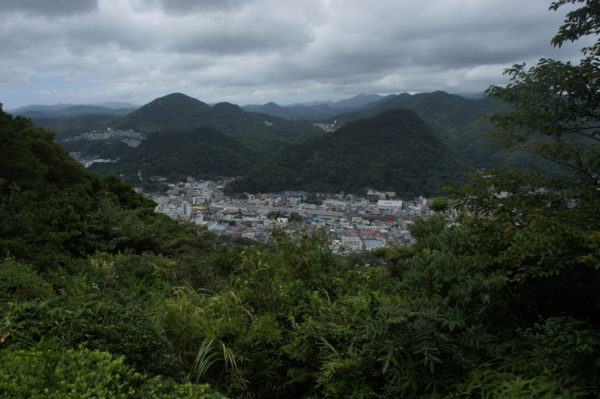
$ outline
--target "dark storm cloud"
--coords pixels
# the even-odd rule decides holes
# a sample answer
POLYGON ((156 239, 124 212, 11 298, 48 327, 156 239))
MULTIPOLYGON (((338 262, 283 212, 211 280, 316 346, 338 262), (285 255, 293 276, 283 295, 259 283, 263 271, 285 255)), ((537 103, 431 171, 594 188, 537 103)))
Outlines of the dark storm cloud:
POLYGON ((0 3, 0 12, 22 12, 27 14, 47 16, 65 16, 91 12, 97 9, 98 5, 98 0, 2 0, 0 3))

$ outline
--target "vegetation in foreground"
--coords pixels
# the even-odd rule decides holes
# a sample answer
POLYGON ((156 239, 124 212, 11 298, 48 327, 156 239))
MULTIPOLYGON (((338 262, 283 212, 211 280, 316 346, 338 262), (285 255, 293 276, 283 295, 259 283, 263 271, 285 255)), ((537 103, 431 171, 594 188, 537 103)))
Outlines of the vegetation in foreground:
MULTIPOLYGON (((320 235, 277 236, 271 247, 225 247, 205 231, 177 224, 151 211, 153 205, 114 178, 102 179, 86 172, 52 141, 52 135, 31 125, 30 121, 0 113, 0 217, 0 310, 0 396, 15 398, 79 397, 134 398, 302 397, 309 398, 593 398, 600 390, 600 333, 597 317, 600 300, 600 197, 596 81, 600 44, 584 50, 584 59, 578 66, 545 59, 528 71, 519 65, 508 71, 513 81, 507 88, 491 87, 491 93, 514 104, 515 111, 495 118, 496 134, 506 145, 522 145, 572 171, 572 178, 548 178, 540 173, 497 170, 475 178, 468 185, 451 193, 452 212, 440 200, 434 217, 416 221, 410 229, 419 240, 415 247, 382 249, 370 255, 386 267, 365 266, 367 259, 337 257, 329 251, 320 235)), ((552 4, 579 3, 553 41, 556 45, 596 32, 600 19, 593 1, 564 0, 552 4)))

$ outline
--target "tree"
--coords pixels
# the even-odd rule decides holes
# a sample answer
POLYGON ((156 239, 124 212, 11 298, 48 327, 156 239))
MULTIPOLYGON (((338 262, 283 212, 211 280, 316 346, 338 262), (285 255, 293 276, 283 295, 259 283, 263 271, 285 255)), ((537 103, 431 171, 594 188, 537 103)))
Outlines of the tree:
POLYGON ((508 103, 514 108, 509 112, 489 117, 496 127, 492 134, 502 145, 512 148, 523 148, 563 167, 572 175, 567 178, 549 178, 537 173, 500 170, 490 171, 455 193, 456 206, 463 213, 459 218, 463 226, 471 231, 479 254, 485 254, 485 263, 489 273, 501 273, 510 279, 516 291, 522 293, 522 302, 530 315, 555 315, 564 312, 588 319, 598 311, 600 280, 599 268, 600 260, 600 218, 597 211, 600 206, 600 41, 597 36, 600 31, 600 3, 596 0, 560 0, 552 3, 549 10, 556 10, 567 4, 583 3, 582 7, 567 14, 564 24, 552 40, 553 45, 559 47, 567 41, 575 41, 587 35, 596 35, 596 44, 581 49, 581 60, 576 64, 544 58, 527 70, 524 64, 515 65, 504 72, 511 78, 507 87, 491 86, 487 93, 508 103))
POLYGON ((440 212, 444 211, 448 209, 448 199, 443 197, 435 197, 430 201, 429 205, 430 209, 436 212, 440 212))
MULTIPOLYGON (((519 147, 558 164, 576 176, 579 182, 597 187, 600 183, 600 151, 600 40, 593 45, 582 49, 582 59, 576 64, 549 59, 540 59, 536 66, 526 69, 524 64, 518 64, 506 70, 505 74, 509 76, 510 82, 506 87, 492 86, 486 92, 512 105, 514 110, 500 115, 495 115, 490 118, 497 128, 491 135, 498 139, 499 144, 508 147, 519 147)), ((598 34, 600 27, 600 7, 596 0, 562 0, 551 3, 550 9, 555 10, 568 3, 585 3, 584 6, 567 14, 564 24, 551 42, 554 46, 559 47, 567 41, 575 41, 584 36, 598 34)))

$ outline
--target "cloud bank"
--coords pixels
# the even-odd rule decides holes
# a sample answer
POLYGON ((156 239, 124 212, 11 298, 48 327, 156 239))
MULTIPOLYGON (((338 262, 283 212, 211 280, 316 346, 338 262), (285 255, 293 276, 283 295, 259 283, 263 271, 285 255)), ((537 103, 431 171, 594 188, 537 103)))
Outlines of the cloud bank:
POLYGON ((283 104, 320 99, 338 99, 361 93, 383 93, 443 90, 460 93, 480 92, 489 85, 503 82, 502 70, 515 63, 532 62, 542 57, 576 58, 580 44, 567 47, 558 52, 548 43, 563 20, 565 10, 560 13, 549 12, 547 0, 422 0, 418 2, 391 0, 298 0, 294 2, 271 0, 60 0, 51 1, 5 0, 0 3, 0 100, 7 109, 33 103, 128 101, 141 104, 171 92, 183 92, 207 102, 226 101, 242 104, 275 101, 283 104))

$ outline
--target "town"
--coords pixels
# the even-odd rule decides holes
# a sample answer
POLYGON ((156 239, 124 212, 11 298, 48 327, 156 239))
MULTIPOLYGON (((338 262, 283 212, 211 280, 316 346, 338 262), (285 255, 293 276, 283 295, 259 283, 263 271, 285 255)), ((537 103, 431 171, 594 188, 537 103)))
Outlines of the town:
POLYGON ((187 181, 169 185, 165 193, 143 193, 157 203, 156 211, 167 215, 174 220, 191 222, 200 225, 206 226, 208 230, 220 235, 229 235, 233 237, 268 242, 272 228, 279 227, 290 233, 303 229, 308 232, 321 229, 326 231, 330 238, 331 248, 338 253, 347 253, 367 251, 389 245, 404 246, 412 244, 414 240, 407 228, 414 218, 430 214, 426 198, 420 197, 412 200, 398 199, 394 192, 383 192, 368 190, 365 197, 348 194, 328 194, 297 192, 269 193, 255 195, 247 194, 235 199, 224 194, 223 189, 228 180, 217 181, 198 180, 189 177, 187 181))
POLYGON ((143 134, 130 129, 125 130, 113 129, 109 127, 103 130, 92 130, 62 140, 65 142, 69 142, 81 140, 89 140, 93 141, 113 139, 117 139, 130 147, 137 147, 145 138, 143 134))

